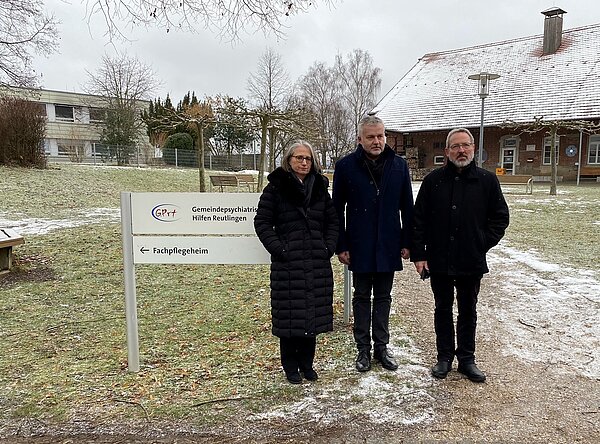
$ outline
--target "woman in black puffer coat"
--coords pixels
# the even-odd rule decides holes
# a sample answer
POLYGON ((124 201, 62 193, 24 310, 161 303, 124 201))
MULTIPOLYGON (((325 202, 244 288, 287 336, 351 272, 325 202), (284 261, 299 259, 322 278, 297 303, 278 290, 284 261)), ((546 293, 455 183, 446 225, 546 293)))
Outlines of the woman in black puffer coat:
POLYGON ((272 333, 280 339, 281 362, 288 381, 292 383, 301 383, 303 374, 306 379, 314 381, 319 377, 313 368, 316 343, 316 335, 333 330, 333 273, 330 259, 334 253, 338 235, 338 221, 328 189, 328 179, 322 175, 318 161, 310 144, 303 140, 291 145, 285 153, 281 166, 268 175, 268 184, 261 195, 254 221, 255 230, 260 240, 271 255, 271 273, 270 277, 271 299, 272 333))

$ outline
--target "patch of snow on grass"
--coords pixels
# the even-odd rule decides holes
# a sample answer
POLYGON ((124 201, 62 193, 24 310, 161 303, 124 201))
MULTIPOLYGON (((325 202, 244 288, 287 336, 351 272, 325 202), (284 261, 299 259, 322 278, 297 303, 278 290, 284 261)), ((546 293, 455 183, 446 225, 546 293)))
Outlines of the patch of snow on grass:
POLYGON ((363 374, 356 373, 353 362, 346 367, 328 370, 330 374, 336 373, 333 379, 322 373, 320 380, 315 383, 304 383, 305 397, 296 402, 276 406, 269 412, 253 415, 247 419, 254 421, 276 419, 284 419, 293 417, 301 421, 316 421, 327 424, 352 421, 360 417, 366 417, 372 422, 382 424, 410 425, 434 420, 434 400, 427 390, 431 384, 431 377, 428 369, 418 364, 420 352, 408 338, 397 331, 391 336, 406 345, 399 347, 390 344, 390 348, 399 362, 399 369, 393 372, 382 369, 377 361, 373 361, 373 370, 363 374))
POLYGON ((120 218, 120 209, 108 208, 98 208, 87 211, 75 213, 72 218, 55 220, 49 219, 30 218, 20 219, 18 221, 5 219, 0 216, 0 226, 13 229, 21 235, 37 235, 46 234, 57 229, 70 228, 107 221, 118 221, 120 218))
POLYGON ((480 305, 481 311, 491 311, 486 315, 495 316, 506 330, 497 334, 499 341, 504 344, 505 352, 533 361, 545 362, 551 365, 569 364, 569 368, 577 368, 585 377, 600 378, 600 324, 598 320, 598 310, 600 306, 600 282, 595 278, 592 270, 582 270, 545 262, 537 257, 534 252, 522 252, 502 244, 487 255, 493 274, 501 276, 489 281, 497 294, 497 304, 482 296, 480 305))
POLYGON ((559 271, 561 267, 558 265, 544 262, 536 257, 534 252, 524 252, 501 244, 501 246, 493 251, 501 250, 503 254, 510 256, 511 260, 515 263, 528 267, 540 272, 554 272, 559 271))

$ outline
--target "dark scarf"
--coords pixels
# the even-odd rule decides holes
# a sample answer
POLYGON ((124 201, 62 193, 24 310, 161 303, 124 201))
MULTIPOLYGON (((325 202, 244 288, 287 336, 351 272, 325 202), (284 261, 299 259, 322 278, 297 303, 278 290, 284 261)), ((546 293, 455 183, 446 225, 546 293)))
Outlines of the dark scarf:
POLYGON ((382 179, 385 162, 382 155, 379 155, 376 159, 372 160, 365 156, 365 163, 377 185, 377 186, 381 186, 381 179, 382 179))

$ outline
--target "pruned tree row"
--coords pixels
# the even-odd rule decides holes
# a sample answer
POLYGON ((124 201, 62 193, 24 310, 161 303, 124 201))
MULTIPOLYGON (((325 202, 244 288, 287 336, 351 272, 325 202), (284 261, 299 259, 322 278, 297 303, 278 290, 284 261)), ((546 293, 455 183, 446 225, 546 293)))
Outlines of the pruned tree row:
POLYGON ((285 69, 281 56, 268 48, 258 61, 256 70, 249 75, 247 83, 248 100, 226 96, 208 97, 199 102, 194 93, 189 93, 174 107, 168 94, 165 99, 155 99, 143 116, 151 143, 160 144, 169 136, 179 133, 189 133, 193 139, 193 149, 197 150, 197 163, 200 173, 200 188, 204 183, 204 153, 208 151, 216 155, 230 156, 247 152, 251 149, 253 141, 259 145, 259 189, 263 186, 264 172, 273 170, 285 147, 297 139, 306 139, 312 142, 324 167, 332 167, 335 160, 355 147, 358 120, 374 106, 381 83, 379 68, 374 67, 372 58, 368 52, 356 50, 345 57, 338 55, 332 67, 317 61, 305 74, 293 82, 285 69))

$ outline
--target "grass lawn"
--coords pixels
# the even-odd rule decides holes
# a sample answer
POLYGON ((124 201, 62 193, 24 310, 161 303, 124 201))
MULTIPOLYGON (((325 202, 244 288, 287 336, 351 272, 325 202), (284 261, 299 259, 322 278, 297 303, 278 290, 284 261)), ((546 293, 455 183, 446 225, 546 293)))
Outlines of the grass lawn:
MULTIPOLYGON (((26 244, 15 248, 16 266, 10 274, 0 276, 0 348, 0 419, 34 418, 59 422, 81 417, 105 421, 127 418, 184 419, 204 425, 236 414, 242 406, 249 411, 260 411, 277 402, 295 398, 301 389, 285 383, 280 373, 278 341, 271 334, 267 265, 136 265, 141 372, 127 372, 127 359, 120 223, 104 221, 75 228, 58 229, 44 235, 26 235, 26 244)), ((0 219, 17 221, 24 218, 71 219, 97 208, 118 208, 120 191, 197 191, 198 173, 193 170, 150 170, 60 165, 53 165, 47 170, 0 169, 0 219)), ((349 330, 343 323, 341 268, 336 265, 338 283, 335 310, 336 332, 319 337, 318 358, 326 366, 346 365, 354 350, 349 330)))
MULTIPOLYGON (((136 265, 141 365, 140 373, 127 372, 121 238, 118 220, 54 230, 45 235, 26 235, 26 244, 15 248, 16 267, 0 280, 0 421, 27 418, 59 422, 88 417, 100 422, 130 419, 184 420, 202 425, 218 423, 241 412, 263 411, 273 404, 301 397, 302 389, 285 383, 279 368, 278 342, 270 333, 268 266, 176 265, 136 265)), ((52 164, 48 170, 29 170, 0 167, 0 219, 17 221, 28 218, 73 219, 99 208, 118 208, 120 191, 197 191, 198 173, 194 170, 115 168, 52 164)), ((597 268, 597 242, 600 235, 600 186, 559 184, 559 196, 548 196, 548 185, 535 185, 533 195, 507 193, 512 222, 505 239, 512 247, 536 252, 546 260, 593 270, 597 268)), ((335 332, 319 337, 317 361, 328 369, 344 369, 350 365, 355 352, 350 328, 343 324, 341 267, 336 263, 335 332)))

